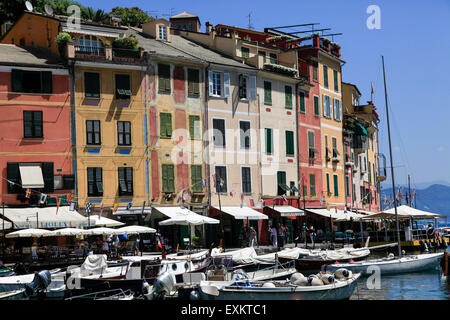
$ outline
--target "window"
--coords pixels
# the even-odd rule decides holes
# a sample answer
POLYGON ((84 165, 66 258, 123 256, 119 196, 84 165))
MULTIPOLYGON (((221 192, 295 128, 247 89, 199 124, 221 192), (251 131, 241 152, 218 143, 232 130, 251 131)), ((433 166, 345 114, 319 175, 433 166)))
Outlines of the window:
POLYGON ((337 144, 337 139, 336 137, 332 137, 332 154, 333 158, 337 158, 338 157, 337 144))
POLYGON ((224 72, 209 71, 209 95, 212 96, 219 97, 223 97, 227 98, 230 97, 230 73, 224 72))
POLYGON ((167 27, 165 26, 160 25, 159 28, 159 39, 162 40, 167 40, 167 27))
POLYGON ((317 83, 318 79, 317 66, 312 66, 313 76, 313 81, 316 81, 317 83))
POLYGON ((248 77, 244 75, 240 74, 242 75, 239 75, 239 98, 242 99, 247 99, 248 97, 247 93, 248 91, 248 77))
POLYGON ((193 28, 191 23, 190 25, 189 23, 188 27, 188 31, 192 31, 193 28))
POLYGON ((315 176, 314 174, 310 174, 309 176, 310 184, 310 196, 312 197, 316 196, 315 180, 315 176))
POLYGON ((290 86, 285 86, 285 108, 290 109, 292 109, 292 87, 290 86))
POLYGON ((263 57, 263 64, 266 63, 266 52, 264 51, 258 51, 258 55, 262 57, 263 57))
POLYGON ((251 168, 249 167, 243 167, 241 168, 242 174, 242 193, 245 194, 251 194, 252 190, 251 189, 251 168))
POLYGON ((273 53, 270 53, 270 63, 273 64, 277 64, 277 55, 273 53))
POLYGON ((334 90, 335 92, 339 92, 339 87, 338 76, 338 72, 337 70, 333 70, 334 84, 334 90))
POLYGON ((277 174, 277 187, 278 185, 277 195, 282 195, 286 193, 285 187, 286 185, 286 172, 284 171, 278 171, 277 174))
POLYGON ((23 118, 24 134, 24 138, 42 138, 43 136, 43 115, 42 111, 23 111, 23 118))
POLYGON ((372 180, 371 167, 372 169, 371 164, 371 163, 372 162, 368 161, 368 177, 369 185, 372 184, 372 180))
POLYGON ((337 197, 339 196, 338 187, 339 189, 338 184, 338 175, 333 175, 334 189, 334 196, 337 197))
POLYGON ((341 101, 337 99, 333 99, 334 101, 334 119, 338 121, 341 121, 342 119, 342 110, 341 101))
POLYGON ((325 136, 325 154, 326 160, 329 160, 330 157, 329 156, 328 141, 328 136, 325 136))
POLYGON ((201 139, 201 127, 200 116, 196 115, 189 115, 189 128, 190 136, 191 140, 197 140, 201 139))
POLYGON ((160 137, 163 138, 170 138, 172 134, 172 117, 171 113, 160 113, 160 137))
POLYGON ((323 95, 323 113, 324 117, 330 118, 332 117, 331 102, 331 97, 326 95, 323 95))
POLYGON ((305 99, 305 95, 304 92, 300 92, 299 94, 300 112, 302 113, 306 113, 305 99))
POLYGON ((349 197, 350 196, 349 185, 349 178, 346 174, 345 179, 345 183, 346 197, 349 197))
POLYGON ((15 69, 12 69, 11 73, 12 81, 12 92, 29 93, 52 93, 52 72, 46 71, 27 71, 15 69))
POLYGON ((294 135, 293 131, 285 131, 286 147, 286 155, 289 156, 293 156, 294 154, 294 135))
POLYGON ((199 97, 200 93, 199 84, 199 70, 197 69, 188 69, 188 96, 191 97, 199 97))
POLYGON ((85 97, 88 98, 100 98, 100 84, 99 73, 84 72, 84 83, 85 97))
POLYGON ((222 94, 221 75, 221 74, 217 72, 213 72, 212 75, 213 90, 212 91, 214 96, 221 96, 222 94))
POLYGON ((102 173, 102 168, 94 167, 89 167, 87 168, 88 182, 88 196, 92 196, 99 197, 103 196, 103 192, 102 173))
POLYGON ((271 86, 271 82, 267 81, 264 81, 264 104, 267 105, 272 105, 272 95, 271 86))
POLYGON ((191 165, 191 178, 192 192, 203 192, 202 179, 202 166, 200 165, 191 165))
POLYGON ((243 47, 241 47, 241 49, 242 57, 246 59, 249 58, 250 54, 250 52, 249 48, 243 47))
POLYGON ((226 193, 227 191, 227 168, 224 166, 217 166, 215 167, 216 183, 216 192, 219 193, 226 193))
POLYGON ((100 125, 100 121, 98 120, 87 120, 86 123, 86 129, 87 139, 86 141, 87 145, 100 145, 101 143, 100 125))
POLYGON ((102 40, 94 36, 89 35, 85 35, 79 38, 75 38, 75 51, 80 53, 85 54, 100 56, 104 56, 105 54, 104 46, 102 40))
POLYGON ((127 121, 119 121, 117 122, 118 140, 118 145, 126 146, 130 146, 131 144, 131 122, 127 121))
POLYGON ((330 188, 329 173, 326 173, 326 179, 327 191, 327 195, 330 196, 331 194, 330 188))
POLYGON ((324 83, 324 87, 328 89, 329 88, 328 79, 328 67, 325 65, 323 65, 323 69, 324 83))
POLYGON ((318 96, 314 96, 314 116, 320 116, 319 113, 319 98, 318 96))
POLYGON ((164 64, 158 64, 158 73, 159 85, 158 90, 159 88, 159 93, 169 93, 171 92, 170 69, 170 65, 164 64))
POLYGON ((309 157, 310 159, 314 159, 315 157, 315 149, 314 132, 312 131, 308 131, 308 139, 309 153, 309 157))
POLYGON ((239 121, 240 131, 240 147, 243 149, 250 149, 250 121, 239 121))
POLYGON ((123 100, 129 100, 131 96, 130 83, 130 76, 125 74, 117 74, 115 75, 116 93, 116 99, 123 100))
POLYGON ((133 194, 133 168, 131 167, 120 167, 118 168, 119 188, 119 196, 132 196, 133 194))
POLYGON ((213 119, 213 140, 214 146, 219 147, 224 147, 226 146, 225 127, 225 120, 223 119, 213 119))
POLYGON ((272 154, 273 133, 271 128, 265 128, 265 134, 266 150, 266 154, 272 154))
POLYGON ((162 192, 166 193, 170 193, 175 192, 174 168, 174 165, 170 164, 162 164, 161 169, 162 167, 162 192))

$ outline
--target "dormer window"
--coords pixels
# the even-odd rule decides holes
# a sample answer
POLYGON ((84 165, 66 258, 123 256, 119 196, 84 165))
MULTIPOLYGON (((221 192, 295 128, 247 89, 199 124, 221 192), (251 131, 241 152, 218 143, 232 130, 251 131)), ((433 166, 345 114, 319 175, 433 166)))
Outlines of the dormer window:
POLYGON ((165 26, 160 25, 159 28, 159 39, 162 40, 163 40, 167 41, 167 27, 165 26))

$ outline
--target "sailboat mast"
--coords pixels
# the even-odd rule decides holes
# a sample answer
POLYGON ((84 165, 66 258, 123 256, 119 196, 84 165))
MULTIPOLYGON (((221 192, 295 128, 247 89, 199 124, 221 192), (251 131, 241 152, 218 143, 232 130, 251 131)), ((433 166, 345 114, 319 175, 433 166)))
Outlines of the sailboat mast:
POLYGON ((386 116, 387 121, 388 135, 389 146, 390 158, 391 174, 394 202, 394 206, 396 222, 396 228, 398 243, 398 255, 401 256, 401 246, 400 237, 399 224, 397 210, 397 203, 395 187, 394 172, 393 160, 391 143, 390 124, 389 120, 388 103, 386 83, 385 69, 384 60, 384 56, 382 56, 383 73, 385 93, 386 116))

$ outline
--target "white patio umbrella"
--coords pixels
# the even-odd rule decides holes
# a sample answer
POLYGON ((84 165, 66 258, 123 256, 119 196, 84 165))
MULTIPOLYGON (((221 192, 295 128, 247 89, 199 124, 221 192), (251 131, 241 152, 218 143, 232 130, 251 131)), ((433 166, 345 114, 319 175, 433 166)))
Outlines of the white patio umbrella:
POLYGON ((17 231, 16 231, 6 234, 5 238, 12 238, 33 237, 41 237, 45 236, 50 233, 51 233, 51 231, 43 229, 35 229, 31 228, 29 229, 25 229, 17 231))
POLYGON ((87 232, 84 234, 89 235, 121 235, 126 233, 126 232, 115 229, 103 227, 98 227, 96 228, 85 230, 87 232))
POLYGON ((156 233, 156 230, 152 228, 147 227, 143 226, 133 225, 132 226, 128 226, 122 227, 116 230, 124 231, 125 233, 132 234, 151 233, 156 233))
POLYGON ((64 229, 59 229, 52 231, 45 235, 44 234, 45 237, 58 236, 71 236, 84 235, 88 234, 88 230, 86 230, 75 228, 62 228, 64 229))
POLYGON ((92 215, 88 218, 86 216, 86 220, 84 225, 87 226, 88 224, 88 220, 89 218, 89 223, 92 228, 92 226, 99 227, 110 227, 121 226, 125 225, 125 223, 104 217, 102 217, 98 215, 92 215))

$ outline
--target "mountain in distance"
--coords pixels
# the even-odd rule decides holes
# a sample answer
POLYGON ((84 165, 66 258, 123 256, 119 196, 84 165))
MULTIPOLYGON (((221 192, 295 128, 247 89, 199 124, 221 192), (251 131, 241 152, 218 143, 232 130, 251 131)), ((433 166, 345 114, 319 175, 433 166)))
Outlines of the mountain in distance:
MULTIPOLYGON (((446 182, 446 185, 440 184, 433 184, 423 189, 416 189, 416 195, 417 204, 416 208, 422 210, 434 213, 450 216, 450 184, 446 182)), ((393 195, 392 188, 382 188, 381 193, 381 202, 384 207, 384 197, 386 194, 387 200, 391 199, 393 195)), ((401 184, 403 197, 402 203, 404 204, 405 198, 405 191, 407 191, 407 187, 401 184)), ((412 205, 414 208, 414 200, 412 205)), ((419 184, 414 184, 417 186, 419 184)))

